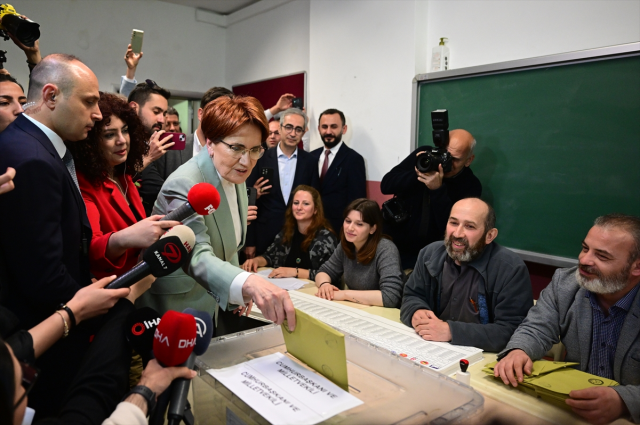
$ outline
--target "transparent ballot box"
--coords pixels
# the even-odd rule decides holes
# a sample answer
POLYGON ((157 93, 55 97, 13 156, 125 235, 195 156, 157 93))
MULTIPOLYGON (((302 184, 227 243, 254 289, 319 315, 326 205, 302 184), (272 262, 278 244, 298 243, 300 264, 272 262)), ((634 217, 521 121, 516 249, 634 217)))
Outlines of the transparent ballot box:
MULTIPOLYGON (((484 403, 484 397, 470 387, 439 373, 435 372, 353 336, 345 334, 349 391, 354 396, 363 401, 362 405, 343 412, 327 420, 324 424, 396 424, 401 425, 454 423, 481 411, 484 403)), ((196 361, 200 376, 193 381, 193 411, 198 425, 217 423, 239 425, 269 424, 266 420, 205 370, 228 367, 277 352, 287 353, 280 326, 271 324, 266 326, 213 339, 207 352, 196 361)))

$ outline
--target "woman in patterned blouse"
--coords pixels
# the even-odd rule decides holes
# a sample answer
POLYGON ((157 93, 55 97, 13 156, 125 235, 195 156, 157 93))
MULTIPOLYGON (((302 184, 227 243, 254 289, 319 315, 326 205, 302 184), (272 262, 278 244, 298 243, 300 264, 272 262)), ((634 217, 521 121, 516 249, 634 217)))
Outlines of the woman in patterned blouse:
POLYGON ((273 267, 274 269, 269 276, 273 278, 294 277, 313 280, 322 264, 330 258, 339 242, 324 215, 320 194, 316 189, 305 185, 298 185, 292 193, 292 202, 288 207, 285 214, 285 224, 283 230, 277 234, 273 242, 262 256, 247 260, 241 267, 247 271, 256 271, 258 267, 273 267))

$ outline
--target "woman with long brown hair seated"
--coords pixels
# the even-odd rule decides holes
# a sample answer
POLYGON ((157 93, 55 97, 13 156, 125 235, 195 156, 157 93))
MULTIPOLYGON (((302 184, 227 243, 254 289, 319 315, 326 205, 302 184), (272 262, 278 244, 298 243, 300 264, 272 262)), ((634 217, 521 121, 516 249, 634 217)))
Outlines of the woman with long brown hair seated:
POLYGON ((147 218, 137 189, 133 182, 132 177, 142 166, 143 157, 149 149, 141 122, 134 110, 120 96, 108 93, 101 93, 99 104, 103 119, 96 122, 85 140, 66 144, 73 155, 79 186, 86 206, 87 214, 92 230, 92 238, 89 248, 90 268, 92 273, 99 278, 111 275, 119 275, 129 270, 137 264, 140 251, 155 242, 166 230, 181 223, 174 221, 159 221, 163 216, 158 215, 147 218))
POLYGON ((351 301, 356 303, 394 308, 400 305, 405 277, 401 267, 399 251, 392 241, 384 237, 382 233, 383 220, 379 205, 374 201, 361 198, 355 200, 345 208, 343 225, 341 233, 341 243, 328 261, 320 269, 315 278, 315 282, 318 289, 317 296, 329 300, 351 301), (343 276, 348 289, 342 291, 336 286, 343 276))
POLYGON ((269 276, 277 278, 288 277, 294 277, 304 279, 315 279, 319 269, 332 255, 338 243, 337 239, 324 215, 321 197, 318 191, 312 187, 305 185, 298 185, 291 194, 293 200, 287 208, 285 215, 285 224, 283 230, 277 234, 273 242, 263 255, 247 260, 242 267, 245 271, 256 271, 258 267, 273 267, 274 269, 269 276))

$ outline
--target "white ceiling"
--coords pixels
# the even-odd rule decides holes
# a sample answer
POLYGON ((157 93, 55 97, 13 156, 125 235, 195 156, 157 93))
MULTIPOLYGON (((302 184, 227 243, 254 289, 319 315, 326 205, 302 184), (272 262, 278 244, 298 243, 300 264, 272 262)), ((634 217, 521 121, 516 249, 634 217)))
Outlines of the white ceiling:
POLYGON ((186 6, 208 10, 223 15, 227 15, 237 11, 261 0, 159 0, 171 3, 186 6))

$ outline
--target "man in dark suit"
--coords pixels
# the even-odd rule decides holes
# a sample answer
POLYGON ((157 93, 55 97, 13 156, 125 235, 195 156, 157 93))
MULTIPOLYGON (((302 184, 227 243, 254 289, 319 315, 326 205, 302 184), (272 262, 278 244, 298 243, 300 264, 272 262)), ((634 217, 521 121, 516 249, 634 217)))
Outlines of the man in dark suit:
POLYGON ((364 160, 362 156, 342 142, 342 135, 346 133, 347 127, 344 114, 336 109, 328 109, 320 115, 318 128, 325 147, 310 152, 318 166, 322 199, 325 215, 338 235, 342 226, 344 209, 355 199, 366 197, 366 172, 364 160))
POLYGON ((250 258, 264 253, 275 237, 283 229, 286 208, 290 200, 290 194, 294 188, 302 184, 318 188, 318 175, 315 167, 316 162, 309 153, 298 147, 308 123, 308 118, 302 110, 295 108, 291 108, 281 113, 280 124, 280 130, 281 140, 275 148, 268 149, 264 155, 258 161, 246 183, 248 187, 253 185, 258 191, 258 218, 248 227, 246 255, 250 258), (273 174, 273 180, 269 181, 262 177, 262 169, 271 169, 273 174))
MULTIPOLYGON (((87 253, 92 234, 76 179, 73 158, 63 142, 72 142, 84 139, 96 121, 102 119, 98 104, 100 95, 98 81, 93 72, 72 55, 57 54, 47 56, 32 70, 26 112, 15 119, 0 135, 0 171, 12 166, 16 171, 14 190, 0 197, 0 219, 7 224, 0 233, 0 303, 19 317, 21 328, 28 329, 54 313, 60 305, 69 301, 79 289, 91 283, 87 253)), ((38 366, 42 369, 38 384, 29 400, 39 416, 53 413, 60 403, 77 364, 88 347, 90 332, 87 326, 80 325, 68 337, 58 343, 38 360, 38 366)))

